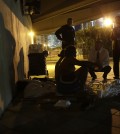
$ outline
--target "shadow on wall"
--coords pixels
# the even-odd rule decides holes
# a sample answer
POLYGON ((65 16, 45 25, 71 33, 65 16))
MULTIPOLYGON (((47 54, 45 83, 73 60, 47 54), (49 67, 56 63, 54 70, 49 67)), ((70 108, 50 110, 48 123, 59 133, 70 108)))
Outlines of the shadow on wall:
POLYGON ((10 102, 15 92, 15 72, 14 68, 13 59, 14 57, 16 44, 14 38, 11 34, 5 27, 4 20, 2 14, 0 14, 0 115, 2 112, 7 106, 10 102))
POLYGON ((18 80, 23 80, 25 78, 24 65, 24 58, 23 49, 22 47, 19 54, 20 58, 17 68, 18 76, 18 80))
POLYGON ((14 38, 8 30, 6 30, 7 44, 5 44, 6 46, 5 45, 7 52, 8 56, 7 54, 8 60, 9 73, 10 85, 10 86, 12 90, 12 94, 14 97, 15 91, 15 72, 13 60, 14 60, 15 50, 16 44, 14 38))

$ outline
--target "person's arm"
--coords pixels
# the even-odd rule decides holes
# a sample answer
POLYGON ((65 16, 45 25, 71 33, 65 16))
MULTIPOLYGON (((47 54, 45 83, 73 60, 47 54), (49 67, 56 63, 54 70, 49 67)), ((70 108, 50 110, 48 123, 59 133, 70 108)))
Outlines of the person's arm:
POLYGON ((60 40, 62 41, 63 39, 62 38, 62 34, 61 36, 62 32, 62 27, 58 29, 55 33, 56 37, 60 40))
POLYGON ((111 35, 111 40, 114 40, 115 39, 114 30, 114 28, 111 35))
POLYGON ((78 60, 75 58, 73 58, 73 61, 72 61, 74 65, 82 66, 88 68, 94 67, 94 63, 93 63, 89 61, 82 61, 78 60))
POLYGON ((73 27, 74 33, 74 42, 76 39, 75 29, 73 27))
POLYGON ((112 32, 111 37, 112 40, 116 40, 117 38, 116 31, 117 33, 117 27, 115 27, 112 32))

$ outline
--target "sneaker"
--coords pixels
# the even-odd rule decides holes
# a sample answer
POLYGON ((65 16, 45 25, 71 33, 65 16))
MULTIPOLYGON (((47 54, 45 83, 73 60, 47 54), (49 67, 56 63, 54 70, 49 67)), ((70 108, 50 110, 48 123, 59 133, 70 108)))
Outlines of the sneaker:
POLYGON ((115 79, 119 79, 119 76, 114 76, 116 77, 112 77, 115 79))
POLYGON ((107 82, 107 78, 104 78, 102 82, 105 83, 107 82))
POLYGON ((96 77, 98 76, 93 76, 95 77, 92 77, 92 81, 93 81, 98 78, 96 77))

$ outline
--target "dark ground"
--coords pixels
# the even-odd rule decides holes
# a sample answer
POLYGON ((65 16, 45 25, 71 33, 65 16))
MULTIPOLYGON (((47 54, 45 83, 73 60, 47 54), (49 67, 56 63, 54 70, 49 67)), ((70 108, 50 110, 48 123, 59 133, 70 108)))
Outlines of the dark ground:
MULTIPOLYGON (((61 107, 56 107, 53 105, 57 102, 58 98, 56 98, 54 94, 49 94, 43 97, 44 98, 39 97, 35 98, 27 99, 24 98, 22 92, 24 88, 25 84, 19 87, 20 92, 13 101, 6 110, 2 116, 0 120, 0 134, 120 134, 120 95, 114 97, 101 99, 97 99, 95 102, 95 106, 92 108, 88 109, 84 109, 81 105, 82 104, 81 100, 77 101, 73 99, 72 99, 70 107, 66 108, 61 107)), ((112 71, 108 77, 109 78, 113 78, 113 74, 112 71)), ((101 74, 98 74, 98 79, 101 79, 101 74)), ((88 81, 90 78, 89 76, 88 81)))

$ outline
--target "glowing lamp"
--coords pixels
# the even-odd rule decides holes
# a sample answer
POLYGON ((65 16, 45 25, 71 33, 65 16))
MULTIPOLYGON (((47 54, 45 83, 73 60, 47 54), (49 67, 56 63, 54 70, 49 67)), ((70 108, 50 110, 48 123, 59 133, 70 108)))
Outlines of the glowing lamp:
POLYGON ((113 25, 113 23, 112 19, 108 18, 105 18, 104 23, 103 21, 104 25, 104 26, 108 27, 113 25))

